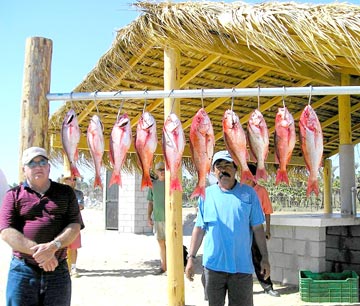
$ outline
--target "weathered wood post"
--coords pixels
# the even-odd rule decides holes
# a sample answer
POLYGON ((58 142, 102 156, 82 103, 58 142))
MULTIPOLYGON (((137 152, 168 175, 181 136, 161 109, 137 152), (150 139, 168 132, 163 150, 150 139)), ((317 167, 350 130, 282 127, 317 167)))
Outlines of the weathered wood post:
POLYGON ((39 146, 49 150, 48 132, 49 110, 49 102, 46 97, 50 90, 51 70, 52 46, 52 41, 48 39, 40 37, 31 37, 26 40, 24 69, 23 88, 21 106, 20 130, 19 165, 19 182, 23 179, 21 158, 23 150, 32 146, 39 146))
MULTIPOLYGON (((165 208, 166 230, 166 252, 167 266, 168 288, 168 306, 185 306, 184 289, 183 245, 182 214, 182 193, 178 191, 174 191, 170 196, 170 174, 167 168, 165 179, 165 208)), ((164 90, 179 89, 180 67, 180 55, 179 51, 165 46, 164 53, 164 90)), ((180 119, 180 100, 175 100, 173 104, 173 98, 164 98, 164 122, 171 111, 172 110, 180 119)), ((181 178, 181 169, 178 174, 181 178)))

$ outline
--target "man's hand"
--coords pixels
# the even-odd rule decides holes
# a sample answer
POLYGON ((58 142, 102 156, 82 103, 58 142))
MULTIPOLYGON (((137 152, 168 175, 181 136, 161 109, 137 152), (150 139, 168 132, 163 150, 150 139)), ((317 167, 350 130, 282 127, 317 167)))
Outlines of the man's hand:
POLYGON ((30 248, 34 252, 32 256, 39 265, 40 267, 45 265, 48 261, 54 258, 55 258, 54 255, 57 250, 56 246, 51 242, 47 242, 49 243, 38 244, 30 248))
POLYGON ((149 218, 148 219, 148 225, 151 227, 153 227, 154 223, 151 217, 149 218))
POLYGON ((185 274, 187 278, 191 281, 195 280, 194 279, 194 268, 193 259, 190 257, 188 260, 185 270, 185 274))
POLYGON ((265 275, 264 276, 264 279, 268 279, 270 276, 270 265, 268 260, 263 258, 260 263, 261 269, 261 274, 265 275))
POLYGON ((48 272, 54 271, 58 265, 58 261, 54 255, 52 258, 47 261, 43 264, 38 265, 45 271, 48 272))

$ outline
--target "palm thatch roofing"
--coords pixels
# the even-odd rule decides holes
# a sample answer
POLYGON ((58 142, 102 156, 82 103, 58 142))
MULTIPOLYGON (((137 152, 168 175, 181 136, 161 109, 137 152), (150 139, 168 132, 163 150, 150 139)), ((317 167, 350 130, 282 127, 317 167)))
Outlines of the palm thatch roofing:
MULTIPOLYGON (((111 48, 99 60, 96 66, 73 91, 78 92, 144 90, 162 90, 164 86, 164 47, 169 46, 180 51, 180 89, 258 88, 275 87, 359 85, 360 67, 360 6, 338 3, 322 5, 271 2, 253 5, 242 2, 225 3, 219 2, 208 2, 158 3, 139 1, 132 4, 143 13, 126 27, 119 29, 111 48)), ((90 164, 86 136, 87 127, 93 114, 99 114, 103 122, 107 151, 111 130, 123 102, 121 113, 127 112, 131 120, 133 135, 146 101, 146 109, 152 113, 157 122, 158 136, 160 142, 164 117, 163 99, 145 101, 137 99, 123 101, 119 100, 99 101, 68 101, 50 118, 49 131, 53 156, 60 156, 61 142, 60 135, 61 125, 67 111, 73 107, 77 113, 82 135, 79 146, 83 163, 90 164)), ((203 103, 212 121, 216 138, 215 150, 224 149, 221 120, 225 110, 230 108, 232 98, 185 99, 180 100, 181 119, 187 142, 192 118, 203 103)), ((316 111, 322 126, 324 139, 324 159, 339 152, 339 124, 338 107, 339 101, 337 96, 313 96, 310 103, 316 111)), ((274 120, 278 107, 282 107, 283 100, 297 123, 303 109, 308 102, 309 96, 287 97, 260 97, 260 107, 270 131, 270 153, 267 162, 274 163, 274 120)), ((250 114, 258 106, 258 96, 234 98, 234 110, 239 116, 245 128, 250 114)), ((352 140, 354 144, 360 142, 360 96, 351 96, 351 114, 352 140)), ((293 155, 293 164, 303 164, 300 145, 298 140, 293 155)), ((128 165, 134 161, 134 149, 128 155, 128 165)), ((104 154, 104 162, 108 165, 107 154, 104 154)), ((190 156, 187 148, 183 157, 190 156)), ((161 154, 161 144, 156 153, 161 154)))

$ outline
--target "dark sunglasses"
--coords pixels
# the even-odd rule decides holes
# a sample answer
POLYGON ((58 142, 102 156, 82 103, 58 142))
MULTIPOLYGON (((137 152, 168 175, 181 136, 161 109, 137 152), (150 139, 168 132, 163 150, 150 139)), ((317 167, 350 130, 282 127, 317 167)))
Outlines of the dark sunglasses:
POLYGON ((76 181, 76 178, 65 178, 66 181, 76 181))
POLYGON ((161 169, 157 169, 157 171, 165 171, 165 169, 163 168, 159 168, 161 169))
POLYGON ((35 161, 31 161, 27 164, 26 165, 31 169, 32 169, 38 166, 43 167, 47 165, 48 165, 48 160, 44 159, 41 159, 41 160, 37 162, 35 161))

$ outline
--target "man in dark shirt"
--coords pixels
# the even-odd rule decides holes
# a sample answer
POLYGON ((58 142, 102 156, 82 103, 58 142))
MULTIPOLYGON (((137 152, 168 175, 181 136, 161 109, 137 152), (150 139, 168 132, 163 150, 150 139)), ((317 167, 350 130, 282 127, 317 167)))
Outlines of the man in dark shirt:
POLYGON ((75 193, 71 187, 51 181, 49 177, 50 167, 46 150, 39 147, 30 147, 23 152, 22 161, 25 180, 22 184, 9 190, 4 197, 0 212, 0 231, 2 239, 9 244, 13 251, 13 256, 10 266, 7 284, 6 297, 6 305, 46 305, 69 306, 71 299, 71 281, 66 260, 67 247, 76 237, 84 226, 81 217, 75 193))

